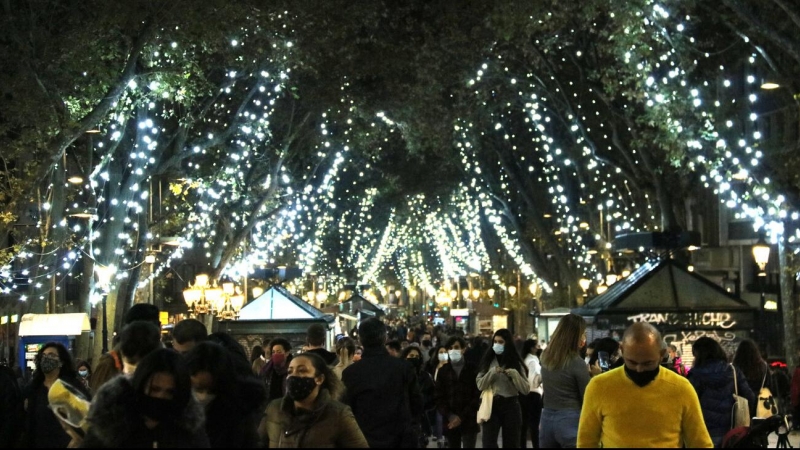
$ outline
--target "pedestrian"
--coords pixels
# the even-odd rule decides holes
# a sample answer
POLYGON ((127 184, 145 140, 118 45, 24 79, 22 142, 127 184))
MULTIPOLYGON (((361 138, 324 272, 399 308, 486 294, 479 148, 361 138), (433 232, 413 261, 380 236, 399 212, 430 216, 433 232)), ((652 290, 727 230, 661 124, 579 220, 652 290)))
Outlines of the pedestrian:
MULTIPOLYGON (((687 379, 670 370, 661 368, 660 362, 666 351, 661 334, 654 326, 645 322, 636 322, 624 332, 621 342, 624 365, 592 378, 587 388, 580 416, 580 423, 577 442, 579 448, 644 447, 666 448, 670 447, 709 448, 714 446, 704 424, 700 403, 694 389, 687 379)), ((547 401, 548 391, 547 378, 545 378, 544 400, 547 401)), ((547 350, 555 344, 553 339, 547 350)))
POLYGON ((191 380, 184 358, 173 350, 161 348, 151 352, 139 362, 133 375, 116 377, 105 384, 96 395, 91 405, 87 419, 89 427, 82 446, 88 448, 209 448, 209 440, 203 427, 204 415, 202 407, 192 396, 191 380))
POLYGON ((13 370, 7 366, 0 364, 0 448, 16 448, 23 430, 25 416, 23 395, 13 370))
POLYGON ((385 347, 387 333, 385 325, 378 318, 370 318, 361 322, 358 329, 359 339, 364 348, 361 359, 342 371, 342 380, 346 390, 342 401, 351 408, 360 428, 371 448, 396 448, 401 447, 412 448, 417 447, 420 438, 412 427, 412 417, 419 417, 423 410, 423 403, 416 375, 411 365, 404 360, 390 356, 385 347))
POLYGON ((523 343, 522 350, 523 362, 527 368, 528 376, 529 392, 525 395, 521 397, 521 403, 523 423, 521 429, 521 447, 525 448, 527 444, 528 433, 530 433, 532 448, 539 448, 539 424, 542 411, 542 395, 543 391, 541 379, 541 366, 540 361, 537 355, 538 349, 538 341, 534 339, 528 339, 523 343))
POLYGON ((197 344, 185 355, 186 363, 191 379, 193 396, 205 410, 205 430, 212 448, 254 448, 259 442, 257 430, 266 402, 266 390, 264 384, 252 373, 238 374, 230 352, 220 344, 208 341, 197 344))
POLYGON ((54 382, 59 379, 81 391, 84 396, 90 398, 89 393, 79 380, 74 365, 72 357, 67 349, 63 344, 55 342, 48 342, 41 347, 34 358, 36 368, 30 381, 23 391, 26 412, 25 435, 21 446, 28 448, 66 448, 72 439, 66 432, 49 406, 48 393, 54 382))
POLYGON ((467 346, 466 340, 462 337, 453 336, 446 341, 444 346, 447 350, 448 363, 438 368, 436 375, 436 405, 438 414, 443 418, 443 432, 448 448, 475 448, 479 428, 476 417, 480 402, 480 392, 475 381, 478 375, 478 366, 464 359, 464 352, 467 346))
MULTIPOLYGON (((411 418, 413 425, 421 430, 423 435, 426 437, 434 435, 434 424, 429 418, 429 413, 435 413, 435 387, 434 380, 431 374, 424 369, 421 347, 414 345, 405 348, 401 354, 401 358, 410 363, 414 369, 415 373, 417 377, 423 401, 423 410, 420 416, 411 418)), ((424 447, 428 445, 426 440, 422 446, 424 447)))
POLYGON ((338 359, 338 363, 332 369, 335 375, 341 380, 343 370, 353 364, 356 351, 356 346, 354 340, 346 336, 341 336, 337 339, 336 346, 336 354, 338 359))
POLYGON ((692 345, 692 353, 694 357, 692 369, 688 375, 688 379, 694 388, 699 399, 704 421, 715 447, 719 447, 725 434, 731 430, 731 413, 734 403, 734 394, 745 397, 751 405, 755 403, 756 397, 750 387, 741 368, 734 364, 729 364, 725 352, 716 340, 705 336, 696 340, 692 345))
POLYGON ((313 353, 304 353, 294 357, 288 368, 287 391, 285 397, 271 401, 259 428, 263 447, 282 448, 321 448, 325 447, 348 448, 368 448, 367 440, 358 425, 350 407, 337 400, 343 388, 340 380, 321 357, 313 353))
POLYGON ((579 352, 586 342, 586 323, 582 317, 574 314, 568 314, 561 318, 546 348, 541 355, 543 396, 543 406, 540 422, 540 431, 539 444, 540 448, 574 448, 576 444, 584 394, 590 378, 589 368, 579 352))
POLYGON ((172 344, 174 349, 181 354, 185 354, 192 349, 195 345, 208 339, 208 331, 205 325, 198 320, 189 318, 179 321, 174 327, 172 331, 172 344))
POLYGON ((498 437, 502 428, 502 436, 503 448, 516 448, 520 446, 520 429, 522 425, 522 414, 519 399, 520 394, 527 394, 529 390, 527 378, 527 371, 514 345, 513 338, 509 330, 505 329, 499 329, 494 334, 492 347, 487 350, 481 361, 476 379, 477 385, 482 393, 490 390, 493 396, 490 419, 482 423, 482 448, 498 448, 498 437))
POLYGON ((76 360, 76 367, 79 381, 82 383, 87 392, 91 393, 90 385, 91 375, 91 367, 86 361, 82 360, 76 360))
MULTIPOLYGON (((98 392, 100 387, 105 383, 116 376, 123 373, 124 369, 122 359, 119 352, 119 342, 120 334, 116 334, 115 341, 112 350, 104 354, 96 361, 92 373, 92 378, 90 382, 91 392, 98 392)), ((137 321, 146 321, 152 323, 159 332, 159 346, 161 325, 159 316, 160 312, 159 308, 155 305, 143 303, 137 303, 132 306, 125 315, 123 319, 122 330, 130 324, 137 321)))
MULTIPOLYGON (((777 390, 770 372, 768 364, 762 357, 757 345, 752 339, 743 339, 739 344, 733 358, 733 363, 736 368, 742 372, 750 388, 755 394, 756 398, 760 397, 760 392, 762 388, 768 388, 773 395, 777 394, 777 390)), ((751 417, 755 417, 758 405, 757 401, 749 399, 750 413, 751 417)))
POLYGON ((318 323, 310 325, 307 329, 306 341, 307 347, 304 353, 308 352, 317 354, 319 356, 330 366, 334 366, 338 363, 338 359, 336 353, 327 350, 325 347, 327 336, 327 332, 324 326, 318 323))
POLYGON ((251 364, 251 368, 254 374, 254 375, 258 376, 260 372, 262 367, 266 364, 265 353, 263 347, 259 345, 255 345, 252 350, 250 360, 251 364))
POLYGON ((287 339, 276 337, 270 341, 269 346, 271 353, 271 357, 261 370, 260 377, 264 382, 267 390, 267 400, 270 401, 278 398, 282 398, 285 392, 285 379, 287 375, 288 366, 291 361, 292 357, 290 353, 291 345, 287 339))

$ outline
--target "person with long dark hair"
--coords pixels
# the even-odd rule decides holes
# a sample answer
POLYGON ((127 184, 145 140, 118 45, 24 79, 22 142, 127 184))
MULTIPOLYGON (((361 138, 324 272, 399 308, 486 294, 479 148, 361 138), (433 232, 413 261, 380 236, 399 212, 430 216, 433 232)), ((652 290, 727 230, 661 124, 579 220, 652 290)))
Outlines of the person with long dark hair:
POLYGON ((87 419, 89 426, 83 445, 88 448, 208 448, 210 444, 203 426, 204 416, 202 406, 193 398, 191 379, 183 357, 172 349, 159 349, 150 353, 141 360, 132 376, 118 376, 109 381, 100 389, 91 405, 87 419))
POLYGON ((734 402, 734 394, 737 390, 739 395, 746 398, 750 404, 754 404, 756 398, 748 383, 742 370, 735 364, 729 364, 726 353, 717 341, 708 337, 701 337, 692 344, 692 351, 694 358, 692 368, 687 377, 697 393, 699 399, 704 421, 715 447, 719 447, 725 434, 731 430, 731 412, 734 402))
MULTIPOLYGON (((773 395, 777 394, 769 369, 768 364, 763 358, 756 343, 751 339, 744 339, 739 344, 733 358, 733 363, 737 369, 741 371, 747 381, 748 385, 757 397, 761 389, 765 387, 769 389, 773 395)), ((757 402, 751 400, 750 407, 751 418, 756 415, 757 406, 757 402)))
POLYGON ((284 338, 276 337, 271 340, 269 344, 270 354, 270 359, 261 369, 260 377, 264 382, 267 389, 267 398, 269 401, 283 397, 285 390, 285 381, 289 364, 293 356, 289 353, 291 350, 291 345, 288 340, 284 338))
POLYGON ((586 342, 586 322, 582 317, 574 314, 568 314, 561 318, 546 348, 541 356, 543 395, 543 409, 541 414, 539 444, 541 448, 576 448, 578 431, 584 394, 590 379, 589 368, 579 352, 586 342))
POLYGON ((522 414, 518 396, 522 394, 527 394, 529 387, 526 369, 514 345, 513 337, 508 329, 499 329, 493 334, 493 346, 485 352, 479 366, 479 372, 476 379, 478 387, 482 392, 491 389, 493 393, 492 408, 490 419, 482 424, 482 444, 484 448, 498 448, 498 436, 502 428, 503 448, 516 448, 520 446, 520 428, 522 424, 522 414))
POLYGON ((49 406, 48 393, 50 388, 56 380, 61 380, 81 391, 87 399, 91 396, 78 377, 72 357, 67 349, 63 344, 55 342, 48 342, 40 348, 34 359, 36 367, 28 384, 23 392, 27 414, 23 446, 29 448, 66 448, 72 439, 66 432, 49 406))
POLYGON ((257 428, 266 402, 266 388, 255 375, 237 373, 235 366, 231 361, 234 356, 223 346, 213 342, 206 341, 195 345, 185 356, 192 383, 192 391, 195 398, 204 408, 206 417, 205 428, 212 448, 254 448, 258 442, 257 428))

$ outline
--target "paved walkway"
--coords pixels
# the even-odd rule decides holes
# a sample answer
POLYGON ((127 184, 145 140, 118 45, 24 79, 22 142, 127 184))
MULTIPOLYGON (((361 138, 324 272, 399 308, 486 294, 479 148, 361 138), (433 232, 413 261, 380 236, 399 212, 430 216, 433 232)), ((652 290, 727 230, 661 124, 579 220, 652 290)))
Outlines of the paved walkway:
MULTIPOLYGON (((800 432, 794 431, 789 434, 788 439, 790 444, 792 448, 800 449, 800 432)), ((773 433, 769 437, 769 448, 776 448, 777 446, 778 439, 777 435, 773 433)), ((430 441, 427 448, 438 448, 437 443, 432 441, 430 441)), ((481 435, 479 432, 477 442, 477 448, 482 448, 481 439, 481 435)), ((526 447, 531 448, 530 441, 529 440, 526 447)), ((503 444, 500 442, 501 448, 503 444)))

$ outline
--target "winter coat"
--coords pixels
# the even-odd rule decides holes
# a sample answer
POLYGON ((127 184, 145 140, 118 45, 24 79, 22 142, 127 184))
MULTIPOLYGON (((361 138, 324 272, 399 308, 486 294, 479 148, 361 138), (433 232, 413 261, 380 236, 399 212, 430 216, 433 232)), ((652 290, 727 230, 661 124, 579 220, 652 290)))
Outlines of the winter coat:
POLYGON ((308 350, 304 353, 313 353, 322 358, 326 365, 331 366, 335 366, 339 361, 338 356, 334 353, 327 350, 323 348, 316 348, 314 349, 308 350))
MULTIPOLYGON (((41 380, 34 378, 24 389, 24 397, 27 402, 25 435, 21 446, 28 448, 65 448, 71 440, 69 436, 64 430, 57 418, 49 406, 48 391, 41 380)), ((91 397, 77 378, 64 376, 59 376, 61 380, 81 391, 87 399, 91 397)))
POLYGON ((274 400, 267 406, 265 418, 262 422, 259 431, 264 438, 263 447, 278 448, 368 448, 367 442, 357 423, 351 410, 347 405, 332 399, 326 389, 321 389, 316 400, 312 411, 299 410, 295 408, 294 401, 287 397, 274 400))
POLYGON ((289 365, 292 359, 292 354, 287 354, 286 359, 282 367, 278 367, 270 360, 262 367, 260 376, 264 382, 267 392, 267 399, 270 401, 283 397, 285 393, 285 381, 287 374, 289 365))
POLYGON ((237 392, 230 397, 220 396, 216 397, 206 409, 205 429, 212 448, 254 448, 258 446, 259 437, 257 431, 266 403, 266 389, 258 378, 252 376, 244 379, 236 379, 237 392))
MULTIPOLYGON (((458 375, 450 362, 439 369, 436 382, 436 404, 438 412, 442 415, 445 424, 451 420, 455 415, 461 419, 460 429, 464 432, 478 432, 479 428, 477 421, 477 412, 480 406, 480 392, 475 381, 478 373, 477 366, 466 361, 464 366, 458 375)), ((446 435, 450 430, 445 430, 446 435)))
MULTIPOLYGON (((718 445, 722 438, 731 428, 732 409, 734 404, 734 386, 733 371, 730 364, 724 361, 711 361, 701 366, 694 366, 687 377, 697 393, 699 398, 705 424, 713 441, 718 445)), ((736 367, 736 373, 739 395, 747 399, 750 404, 755 404, 756 398, 741 370, 736 367)))
POLYGON ((17 377, 10 368, 0 365, 0 448, 15 448, 17 444, 23 428, 25 415, 23 407, 23 397, 22 392, 17 383, 17 377))
POLYGON ((177 422, 162 422, 152 429, 146 428, 144 417, 138 412, 136 404, 136 393, 127 376, 118 376, 105 383, 97 393, 92 403, 88 416, 89 428, 82 446, 86 448, 154 448, 155 444, 159 448, 206 448, 210 446, 204 427, 204 415, 202 407, 192 397, 177 422))
POLYGON ((383 346, 373 348, 365 348, 360 361, 347 367, 341 375, 346 391, 343 402, 350 406, 361 430, 369 443, 370 447, 395 447, 403 445, 404 440, 414 441, 409 432, 412 428, 412 417, 420 417, 423 410, 422 398, 416 374, 411 365, 402 359, 390 356, 383 346))

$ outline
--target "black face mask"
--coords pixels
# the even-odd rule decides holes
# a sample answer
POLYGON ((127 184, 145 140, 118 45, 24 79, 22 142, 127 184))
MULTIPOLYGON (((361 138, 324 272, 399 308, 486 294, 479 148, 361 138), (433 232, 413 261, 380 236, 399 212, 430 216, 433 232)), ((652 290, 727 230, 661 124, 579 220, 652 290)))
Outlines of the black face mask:
POLYGON ((179 415, 182 411, 174 400, 155 398, 148 395, 143 395, 139 398, 138 405, 140 413, 149 418, 158 422, 175 421, 177 420, 179 415))
POLYGON ((423 346, 426 347, 431 347, 432 345, 432 344, 431 340, 423 340, 422 343, 423 346))
POLYGON ((634 371, 630 370, 627 366, 624 366, 625 373, 632 381, 640 387, 644 387, 655 379, 658 374, 660 370, 660 366, 652 370, 639 372, 634 371))
POLYGON ((415 370, 419 370, 421 367, 422 363, 422 359, 420 358, 408 358, 405 360, 412 364, 415 370))
POLYGON ((302 401, 309 397, 309 396, 313 391, 316 386, 316 379, 311 377, 288 376, 286 380, 286 387, 287 395, 293 400, 298 401, 302 401))

